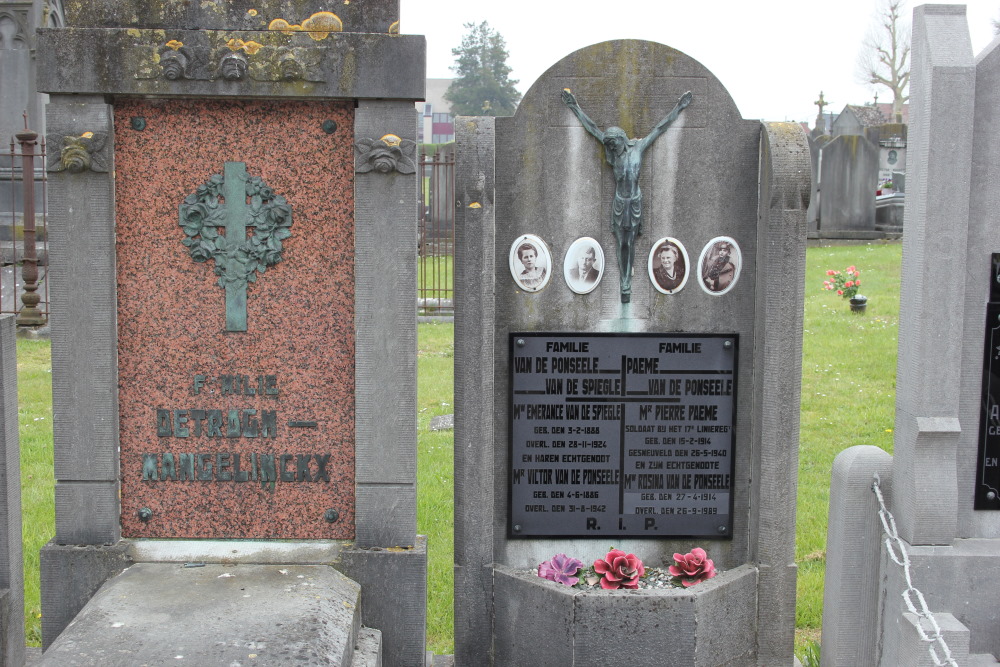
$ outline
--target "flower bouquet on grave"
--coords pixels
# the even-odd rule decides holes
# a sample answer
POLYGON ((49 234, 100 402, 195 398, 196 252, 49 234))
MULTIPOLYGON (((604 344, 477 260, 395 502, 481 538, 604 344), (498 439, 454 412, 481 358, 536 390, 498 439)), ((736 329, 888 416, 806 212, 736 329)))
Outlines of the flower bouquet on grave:
POLYGON ((830 279, 823 281, 823 290, 834 291, 840 296, 850 301, 851 311, 856 312, 863 312, 867 304, 867 297, 857 294, 861 283, 860 273, 856 267, 852 265, 846 268, 843 272, 829 269, 826 274, 830 279))

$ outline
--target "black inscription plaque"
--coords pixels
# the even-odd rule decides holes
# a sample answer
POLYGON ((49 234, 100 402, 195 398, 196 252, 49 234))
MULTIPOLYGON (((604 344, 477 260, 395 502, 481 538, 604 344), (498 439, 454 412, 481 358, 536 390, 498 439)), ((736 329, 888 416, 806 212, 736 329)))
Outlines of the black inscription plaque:
POLYGON ((510 366, 509 537, 730 537, 732 532, 732 493, 738 335, 734 334, 588 334, 513 333, 510 338, 510 366))
POLYGON ((986 308, 986 323, 980 427, 974 506, 975 510, 1000 510, 1000 253, 992 254, 989 301, 986 308))

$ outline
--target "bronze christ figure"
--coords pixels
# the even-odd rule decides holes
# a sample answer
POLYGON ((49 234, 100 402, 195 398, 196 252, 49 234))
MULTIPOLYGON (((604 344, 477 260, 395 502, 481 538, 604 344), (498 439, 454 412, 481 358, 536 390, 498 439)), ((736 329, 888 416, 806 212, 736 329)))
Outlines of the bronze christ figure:
POLYGON ((641 191, 639 185, 642 155, 691 102, 693 97, 690 91, 682 95, 672 111, 658 123, 645 138, 630 140, 620 127, 611 127, 602 132, 580 107, 575 97, 568 88, 562 91, 562 100, 574 113, 587 131, 603 144, 607 161, 612 167, 616 185, 612 208, 611 226, 617 242, 616 249, 620 272, 621 303, 629 303, 631 295, 631 282, 635 251, 635 240, 642 232, 641 191))

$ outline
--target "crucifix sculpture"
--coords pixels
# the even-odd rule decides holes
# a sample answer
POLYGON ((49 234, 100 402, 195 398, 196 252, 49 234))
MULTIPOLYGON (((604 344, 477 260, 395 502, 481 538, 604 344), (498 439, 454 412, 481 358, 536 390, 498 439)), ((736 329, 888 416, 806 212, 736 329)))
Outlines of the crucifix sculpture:
POLYGON ((247 331, 247 284, 256 281, 257 274, 281 261, 282 240, 290 236, 291 209, 284 197, 277 195, 258 177, 249 177, 244 162, 225 162, 224 175, 214 174, 179 206, 179 223, 186 235, 182 243, 189 248, 189 254, 197 263, 215 259, 215 274, 219 276, 218 283, 226 292, 226 331, 247 331), (248 236, 247 227, 254 227, 254 233, 248 236))
POLYGON ((822 116, 824 107, 828 105, 828 104, 824 98, 823 90, 819 95, 819 99, 813 103, 819 108, 819 115, 822 116))
POLYGON ((823 113, 823 108, 829 104, 824 97, 823 91, 820 91, 819 98, 814 103, 818 108, 818 114, 815 123, 815 129, 825 131, 825 127, 826 125, 823 113))
POLYGON ((621 127, 611 127, 602 132, 580 107, 570 89, 563 89, 562 100, 578 118, 586 130, 604 145, 607 162, 611 165, 616 184, 612 208, 611 226, 617 242, 616 251, 620 273, 621 303, 629 303, 631 295, 631 282, 635 251, 635 240, 642 232, 641 191, 639 185, 642 155, 693 100, 691 91, 684 93, 670 113, 659 122, 645 138, 629 140, 621 127))

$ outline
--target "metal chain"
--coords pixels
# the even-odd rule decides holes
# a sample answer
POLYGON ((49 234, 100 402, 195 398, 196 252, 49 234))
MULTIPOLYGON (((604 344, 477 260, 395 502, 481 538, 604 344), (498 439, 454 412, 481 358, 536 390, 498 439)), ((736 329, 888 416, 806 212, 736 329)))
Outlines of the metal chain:
POLYGON ((903 541, 898 535, 894 518, 886 506, 879 486, 880 476, 876 473, 871 487, 877 498, 879 506, 878 514, 887 537, 885 542, 889 556, 895 564, 903 567, 907 588, 901 595, 908 610, 919 618, 916 627, 922 641, 927 642, 929 652, 936 666, 941 667, 945 666, 958 667, 958 663, 952 657, 938 624, 927 607, 923 594, 912 585, 910 561, 903 541), (926 633, 919 619, 926 619, 933 630, 930 634, 926 633), (936 646, 940 648, 944 656, 943 662, 939 656, 936 646))

